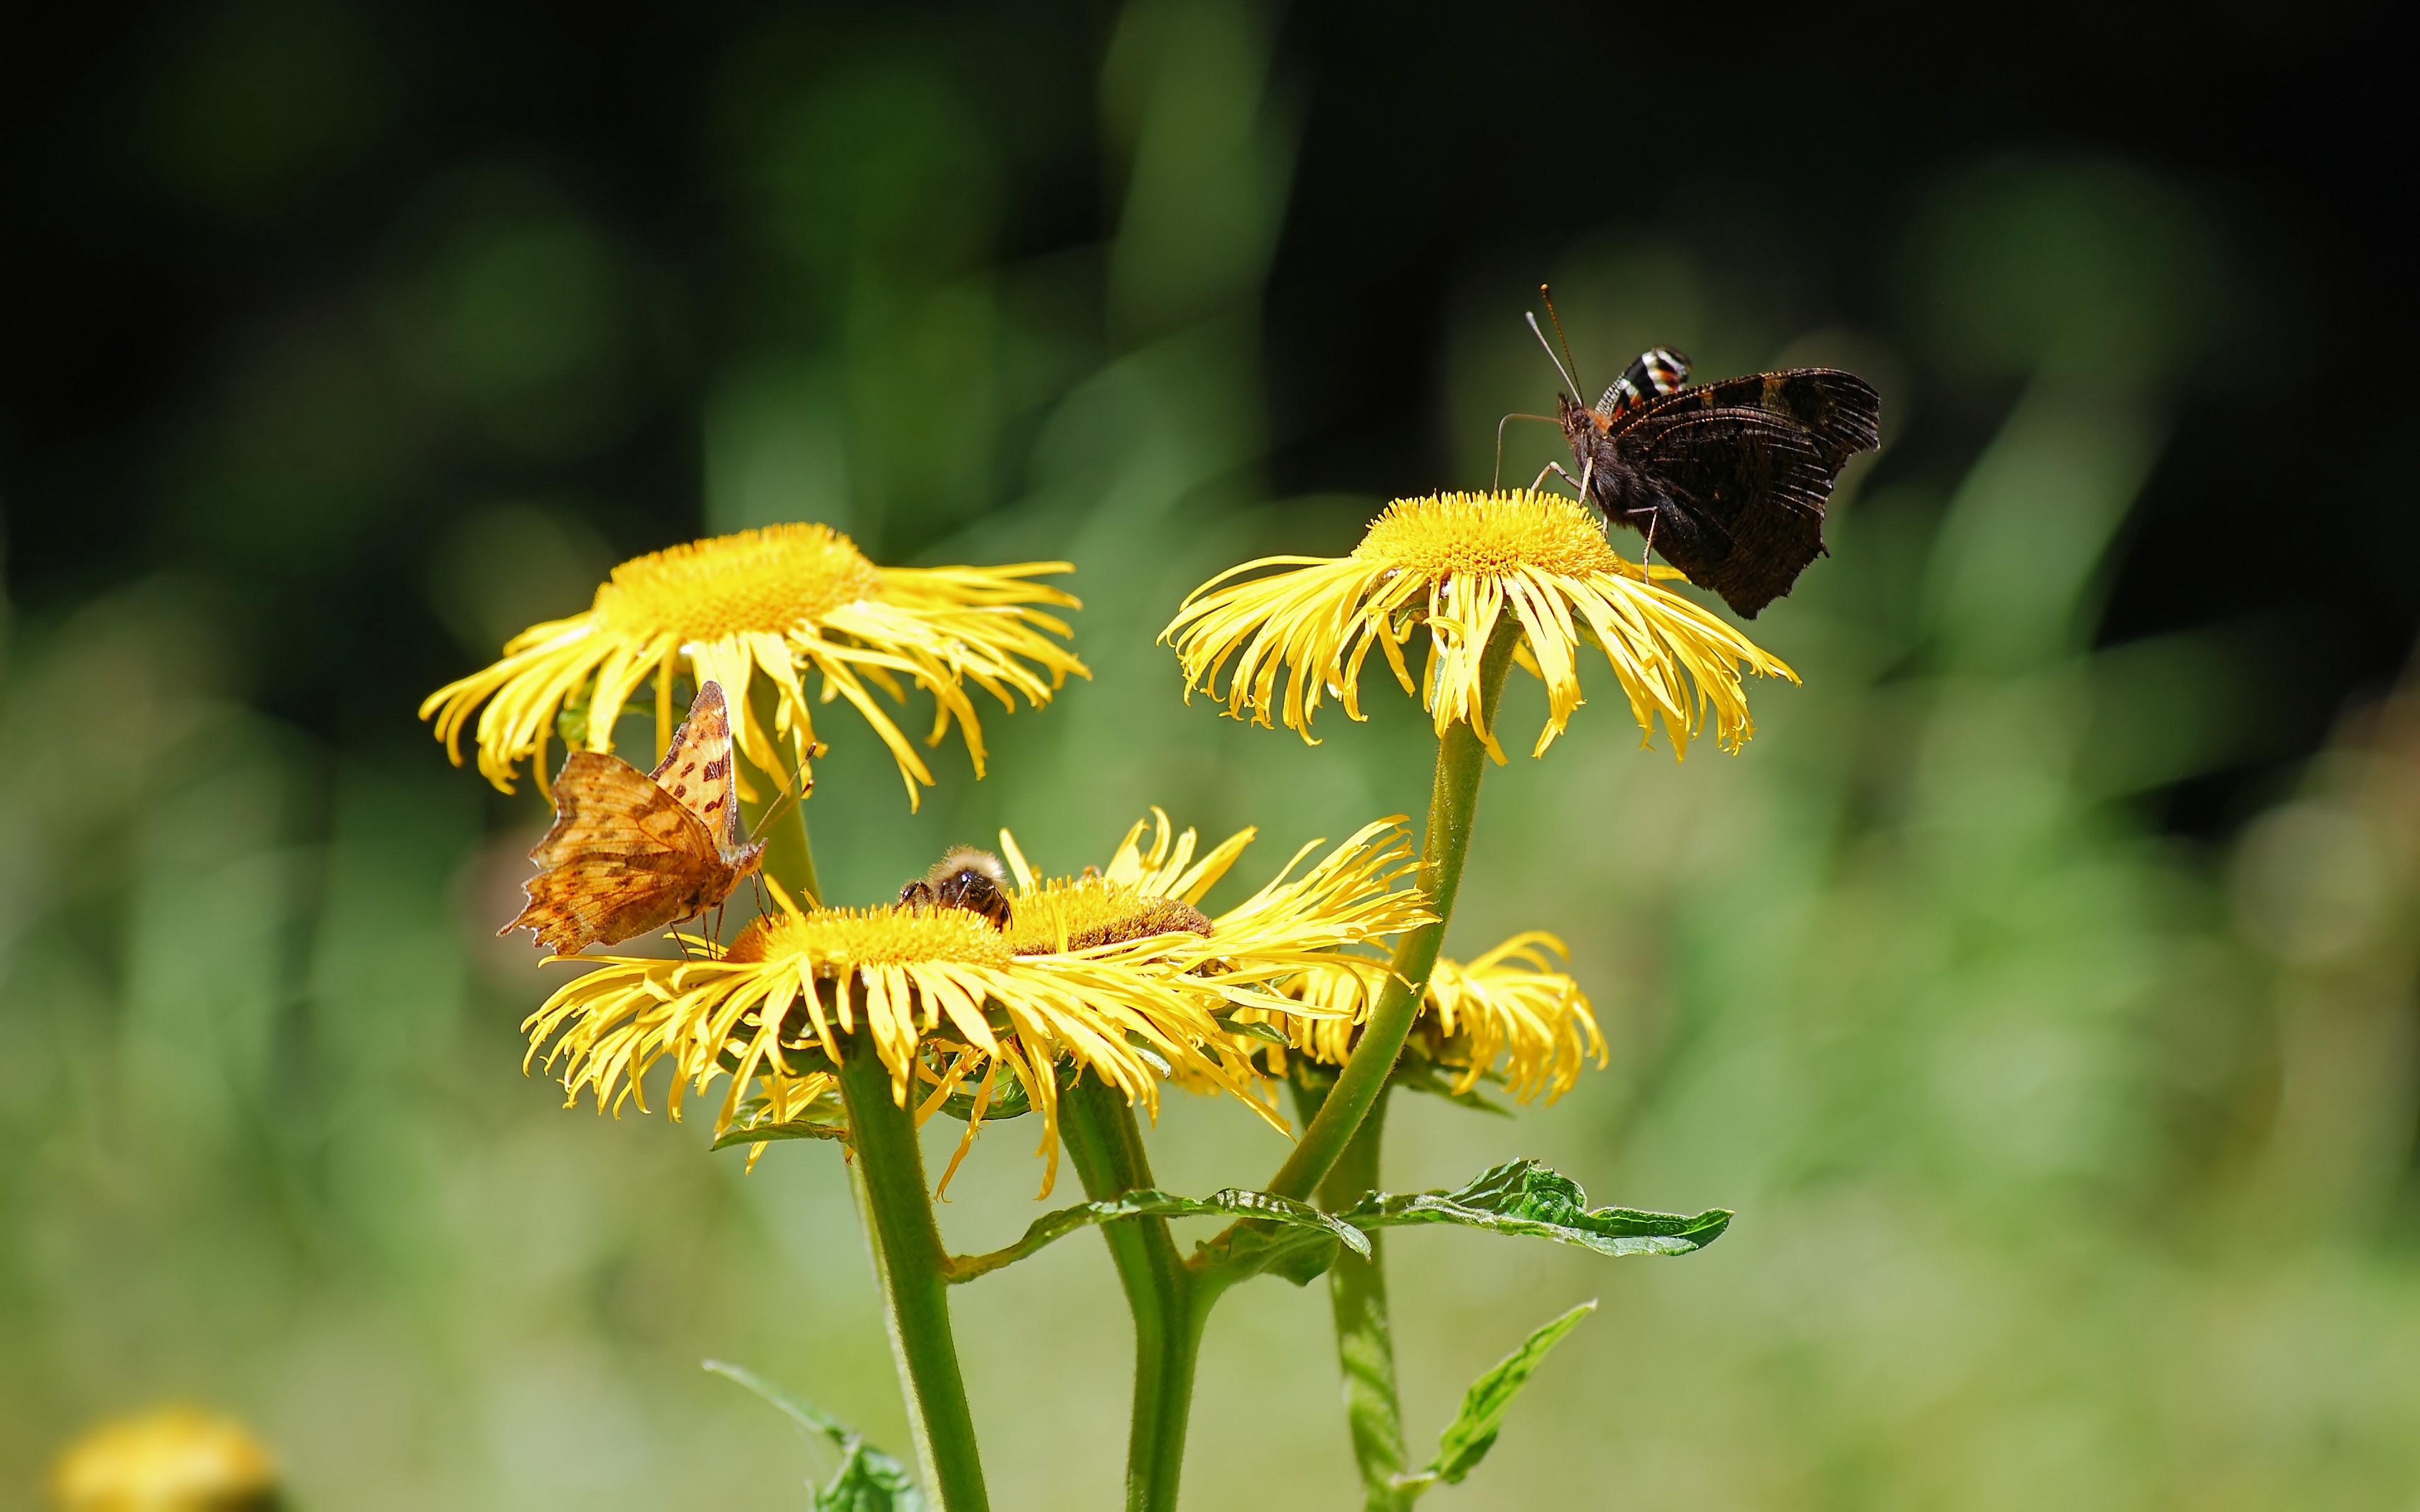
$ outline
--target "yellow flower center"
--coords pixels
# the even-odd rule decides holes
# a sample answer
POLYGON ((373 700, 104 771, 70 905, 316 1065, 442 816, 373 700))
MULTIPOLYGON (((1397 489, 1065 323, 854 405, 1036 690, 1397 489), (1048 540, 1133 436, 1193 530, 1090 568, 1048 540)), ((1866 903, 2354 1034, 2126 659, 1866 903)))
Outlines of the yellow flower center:
POLYGON ((1208 936, 1213 933, 1210 919, 1181 900, 1146 893, 1129 885, 1114 884, 1096 878, 1047 881, 1013 898, 1014 914, 1007 936, 1011 949, 1021 955, 1078 950, 1178 931, 1208 936))
POLYGON ((941 964, 1005 967, 1012 952, 1002 933, 971 911, 947 907, 915 908, 888 905, 863 909, 830 909, 801 916, 778 915, 752 922, 731 946, 723 960, 734 963, 759 963, 805 957, 835 976, 842 969, 941 964))
POLYGON ((1456 576, 1499 576, 1524 566, 1573 579, 1618 569, 1617 558, 1594 515, 1574 500, 1523 490, 1491 494, 1455 493, 1393 501, 1371 526, 1353 556, 1361 562, 1389 567, 1435 581, 1456 576))
POLYGON ((684 643, 719 640, 743 633, 783 633, 823 613, 873 595, 880 586, 880 575, 846 537, 821 524, 784 524, 669 548, 622 563, 597 591, 593 610, 608 632, 639 642, 670 633, 684 643))

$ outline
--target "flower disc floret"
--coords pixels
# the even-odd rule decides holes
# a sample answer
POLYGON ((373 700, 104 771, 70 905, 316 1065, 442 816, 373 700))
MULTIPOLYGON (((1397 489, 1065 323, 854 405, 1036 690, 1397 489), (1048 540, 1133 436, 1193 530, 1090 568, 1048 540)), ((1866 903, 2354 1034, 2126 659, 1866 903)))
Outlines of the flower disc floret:
POLYGON ((921 964, 992 967, 1007 965, 1013 952, 1000 931, 978 916, 960 909, 914 909, 892 906, 869 909, 838 908, 804 913, 778 913, 751 923, 721 958, 728 964, 752 964, 783 957, 813 961, 828 978, 850 970, 901 967, 921 964))
POLYGON ((783 634, 802 621, 817 618, 880 593, 882 575, 847 538, 820 524, 794 524, 750 531, 670 548, 621 563, 597 591, 592 610, 605 633, 642 642, 671 635, 685 642, 721 640, 748 634, 783 634))
POLYGON ((1627 569, 1594 519, 1574 501, 1541 494, 1497 496, 1456 493, 1392 503, 1373 522, 1351 556, 1359 561, 1440 583, 1455 577, 1504 577, 1530 570, 1556 577, 1585 579, 1600 573, 1619 574, 1627 569))
POLYGON ((1029 579, 1073 570, 1067 563, 921 569, 875 566, 844 536, 820 524, 786 524, 673 547, 616 566, 585 614, 535 625, 508 641, 498 663, 439 689, 420 708, 458 764, 462 731, 473 727, 481 772, 506 792, 527 760, 543 789, 550 777, 549 744, 559 729, 568 746, 609 752, 620 716, 643 685, 653 685, 657 752, 670 740, 678 685, 720 681, 731 702, 737 742, 757 770, 781 779, 819 752, 813 709, 839 699, 854 708, 892 753, 914 808, 934 774, 880 699, 905 703, 912 688, 932 695, 935 714, 924 743, 937 747, 957 727, 979 778, 986 764, 980 720, 967 684, 993 696, 1004 709, 1047 703, 1067 676, 1090 673, 1061 641, 1071 632, 1047 608, 1077 608, 1074 596, 1029 579), (759 677, 770 687, 769 701, 749 697, 759 677), (810 698, 807 674, 821 680, 810 698))
POLYGON ((1575 652, 1586 642, 1602 650, 1648 737, 1660 720, 1679 755, 1710 717, 1720 745, 1734 749, 1753 733, 1743 684, 1745 672, 1797 679, 1790 669, 1706 609, 1661 585, 1680 574, 1627 562, 1615 553, 1592 514, 1573 500, 1526 491, 1437 495, 1391 502, 1347 558, 1271 557, 1239 565, 1194 592, 1161 637, 1178 651, 1187 687, 1225 702, 1230 716, 1295 730, 1308 741, 1315 710, 1332 691, 1349 717, 1359 721, 1358 675, 1372 649, 1380 650, 1402 687, 1432 712, 1437 733, 1466 720, 1497 762, 1505 759, 1480 702, 1481 668, 1488 644, 1507 619, 1519 637, 1514 660, 1546 685, 1549 712, 1531 753, 1544 754, 1583 701, 1575 652), (1429 640, 1426 663, 1416 684, 1403 647, 1425 625, 1429 640), (1243 578, 1267 566, 1289 570, 1243 578))

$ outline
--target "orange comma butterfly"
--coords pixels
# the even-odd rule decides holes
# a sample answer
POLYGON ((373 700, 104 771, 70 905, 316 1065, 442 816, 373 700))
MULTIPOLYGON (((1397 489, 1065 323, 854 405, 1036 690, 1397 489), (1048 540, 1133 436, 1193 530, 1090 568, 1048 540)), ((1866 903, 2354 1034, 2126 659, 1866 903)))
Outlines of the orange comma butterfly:
POLYGON ((614 755, 584 750, 571 752, 553 783, 556 821, 530 854, 540 871, 523 886, 529 903, 499 934, 527 927, 560 957, 576 954, 591 942, 615 943, 693 918, 717 905, 758 865, 764 844, 744 842, 733 769, 734 750, 728 706, 719 682, 704 682, 659 767, 647 775, 614 755))

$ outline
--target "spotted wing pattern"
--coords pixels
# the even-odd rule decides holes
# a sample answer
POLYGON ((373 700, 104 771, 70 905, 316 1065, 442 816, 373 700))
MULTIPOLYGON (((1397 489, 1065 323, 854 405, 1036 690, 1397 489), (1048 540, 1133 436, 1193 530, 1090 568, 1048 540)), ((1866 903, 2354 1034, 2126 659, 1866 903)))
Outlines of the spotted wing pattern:
POLYGON ((559 956, 576 954, 589 943, 616 943, 682 921, 720 903, 759 861, 762 844, 742 844, 731 776, 731 745, 727 712, 719 685, 708 682, 652 777, 608 753, 572 752, 552 786, 557 818, 530 855, 540 870, 524 886, 528 904, 499 934, 527 927, 559 956))
POLYGON ((743 833, 733 766, 733 741, 727 702, 719 682, 709 680, 699 689, 684 723, 676 731, 651 779, 700 820, 727 861, 734 859, 742 847, 743 833))
POLYGON ((1878 445, 1879 395, 1862 378, 1833 369, 1803 369, 1739 378, 1677 391, 1615 418, 1593 443, 1606 462, 1597 491, 1611 518, 1638 529, 1656 524, 1655 548, 1694 582, 1720 594, 1737 611, 1749 618, 1791 588, 1799 573, 1823 550, 1824 503, 1849 456, 1878 445))

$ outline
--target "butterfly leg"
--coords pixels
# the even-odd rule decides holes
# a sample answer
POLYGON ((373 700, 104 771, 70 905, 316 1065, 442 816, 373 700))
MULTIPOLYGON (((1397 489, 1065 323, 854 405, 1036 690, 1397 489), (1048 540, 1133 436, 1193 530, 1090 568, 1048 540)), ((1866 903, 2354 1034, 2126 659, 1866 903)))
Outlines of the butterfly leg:
POLYGON ((1575 480, 1559 463, 1549 462, 1537 476, 1530 486, 1532 492, 1538 491, 1543 485, 1544 478, 1550 473, 1559 477, 1568 485, 1575 488, 1579 498, 1585 500, 1587 495, 1581 482, 1575 480))
POLYGON ((1642 551, 1641 573, 1643 582, 1652 582, 1652 576, 1649 569, 1653 546, 1655 528, 1660 517, 1659 513, 1651 517, 1645 535, 1646 545, 1642 551))

